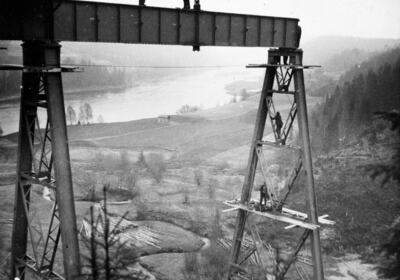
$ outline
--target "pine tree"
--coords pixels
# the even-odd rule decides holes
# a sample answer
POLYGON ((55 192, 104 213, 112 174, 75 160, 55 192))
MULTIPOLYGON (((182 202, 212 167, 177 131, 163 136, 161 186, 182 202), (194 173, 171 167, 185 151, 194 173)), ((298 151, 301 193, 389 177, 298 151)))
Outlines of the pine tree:
POLYGON ((137 262, 137 256, 131 249, 127 248, 127 242, 121 242, 119 235, 121 229, 120 225, 127 215, 128 211, 118 220, 114 226, 110 226, 110 220, 107 209, 107 204, 106 187, 103 188, 104 202, 103 209, 95 215, 93 205, 90 209, 90 237, 82 239, 90 254, 84 256, 85 263, 84 268, 84 275, 89 277, 90 280, 115 280, 119 279, 134 280, 138 279, 138 277, 134 276, 128 267, 137 262))

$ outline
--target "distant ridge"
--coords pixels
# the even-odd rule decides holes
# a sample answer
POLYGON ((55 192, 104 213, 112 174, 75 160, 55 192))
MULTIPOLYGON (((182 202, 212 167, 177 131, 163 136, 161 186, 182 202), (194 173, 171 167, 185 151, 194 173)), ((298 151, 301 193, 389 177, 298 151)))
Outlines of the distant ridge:
POLYGON ((304 51, 304 62, 308 64, 324 64, 331 56, 339 53, 345 50, 358 49, 367 52, 371 52, 387 50, 400 45, 400 39, 380 38, 361 38, 357 37, 335 36, 319 36, 305 42, 301 46, 304 51))

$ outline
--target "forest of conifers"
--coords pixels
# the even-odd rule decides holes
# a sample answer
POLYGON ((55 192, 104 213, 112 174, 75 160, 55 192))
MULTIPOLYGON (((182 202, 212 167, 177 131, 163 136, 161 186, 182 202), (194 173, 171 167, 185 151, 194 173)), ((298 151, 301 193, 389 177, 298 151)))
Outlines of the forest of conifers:
MULTIPOLYGON (((318 151, 328 152, 332 149, 338 148, 339 144, 348 142, 357 137, 366 129, 373 129, 370 124, 374 118, 374 113, 379 112, 387 112, 400 109, 400 47, 373 57, 366 61, 360 64, 355 66, 342 75, 337 84, 329 88, 323 87, 320 89, 328 92, 323 100, 310 115, 310 123, 313 147, 318 151)), ((319 96, 325 96, 322 91, 319 96)))

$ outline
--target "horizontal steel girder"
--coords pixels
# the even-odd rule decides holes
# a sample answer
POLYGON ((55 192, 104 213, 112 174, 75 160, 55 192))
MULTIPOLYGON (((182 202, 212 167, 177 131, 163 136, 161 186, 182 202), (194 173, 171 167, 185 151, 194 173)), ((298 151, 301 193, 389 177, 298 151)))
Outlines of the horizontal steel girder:
POLYGON ((110 42, 117 43, 150 44, 183 45, 216 46, 275 47, 290 48, 297 48, 299 44, 299 32, 298 19, 201 11, 129 5, 76 1, 54 1, 46 6, 47 0, 26 1, 22 0, 2 0, 0 4, 0 40, 34 40, 53 39, 59 41, 110 42))

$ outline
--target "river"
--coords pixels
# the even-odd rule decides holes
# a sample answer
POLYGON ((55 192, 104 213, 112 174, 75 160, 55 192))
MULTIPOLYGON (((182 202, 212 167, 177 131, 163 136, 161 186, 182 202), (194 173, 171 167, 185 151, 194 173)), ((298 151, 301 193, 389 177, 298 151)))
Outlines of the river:
MULTIPOLYGON (((177 110, 186 104, 193 106, 198 106, 205 109, 222 105, 229 103, 232 99, 232 95, 228 94, 225 86, 233 82, 242 81, 259 81, 263 73, 258 70, 247 70, 244 68, 231 68, 205 69, 202 71, 195 70, 193 74, 175 75, 168 79, 162 79, 157 81, 140 83, 134 87, 118 93, 113 92, 70 94, 65 94, 65 106, 71 105, 75 110, 78 116, 79 110, 79 106, 85 102, 89 103, 93 110, 93 121, 97 122, 98 116, 101 115, 105 122, 120 122, 146 118, 156 117, 163 114, 175 114, 177 110)), ((2 101, 0 104, 0 123, 4 134, 15 132, 18 128, 19 112, 19 102, 13 101, 2 101)), ((39 114, 43 126, 45 113, 44 110, 40 110, 39 114)))

